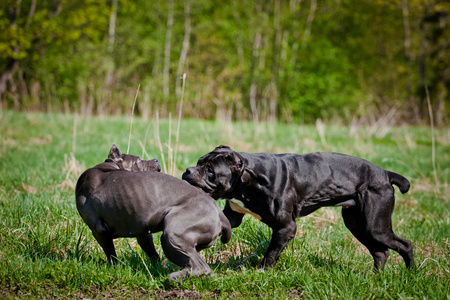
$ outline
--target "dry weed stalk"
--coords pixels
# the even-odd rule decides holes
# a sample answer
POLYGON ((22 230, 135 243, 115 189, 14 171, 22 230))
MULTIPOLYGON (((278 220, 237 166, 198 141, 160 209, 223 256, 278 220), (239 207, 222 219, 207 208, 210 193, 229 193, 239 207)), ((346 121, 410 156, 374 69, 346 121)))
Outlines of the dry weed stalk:
POLYGON ((140 87, 140 84, 139 84, 136 92, 132 108, 131 116, 130 127, 128 143, 127 152, 125 153, 129 154, 130 144, 132 128, 133 120, 134 113, 135 107, 136 102, 140 87))
POLYGON ((436 186, 439 186, 439 180, 437 175, 436 158, 436 154, 435 147, 436 149, 435 142, 434 123, 433 113, 429 94, 428 88, 429 87, 425 86, 428 108, 429 113, 431 130, 432 148, 432 160, 433 172, 435 180, 436 186))
POLYGON ((162 163, 163 172, 166 173, 167 173, 167 168, 166 166, 164 153, 163 149, 159 132, 160 132, 159 124, 159 112, 157 109, 156 114, 156 128, 155 133, 158 144, 160 151, 162 163))
POLYGON ((398 110, 398 106, 396 103, 388 112, 387 114, 383 115, 375 122, 371 124, 369 130, 369 134, 370 136, 374 135, 378 138, 382 138, 386 136, 386 135, 391 129, 391 125, 396 122, 395 121, 395 114, 396 114, 398 110))
POLYGON ((80 164, 76 159, 74 155, 76 148, 76 140, 77 130, 76 132, 77 124, 77 115, 75 115, 73 123, 72 146, 72 151, 69 158, 65 153, 64 160, 64 164, 63 171, 66 175, 64 180, 58 185, 59 188, 64 189, 75 190, 76 183, 78 179, 81 174, 85 169, 84 165, 80 164))
POLYGON ((69 157, 65 154, 64 160, 64 164, 63 171, 66 175, 64 180, 57 186, 63 190, 65 189, 74 190, 75 190, 76 183, 78 179, 81 174, 85 169, 85 167, 76 160, 74 155, 72 152, 69 157))
POLYGON ((178 115, 178 121, 176 134, 175 151, 173 159, 172 168, 172 175, 174 175, 176 167, 177 154, 178 150, 179 135, 180 129, 180 125, 181 121, 183 104, 185 88, 186 73, 183 73, 183 77, 182 90, 179 108, 178 115))
POLYGON ((167 164, 166 166, 165 157, 161 141, 160 134, 159 112, 156 110, 156 120, 157 124, 155 133, 161 155, 163 172, 175 176, 176 168, 176 163, 178 151, 179 137, 181 120, 185 89, 186 74, 184 72, 183 77, 183 81, 181 97, 179 106, 178 111, 178 115, 177 126, 175 134, 175 144, 173 149, 172 144, 172 116, 169 111, 169 124, 168 143, 166 144, 167 148, 167 164))
POLYGON ((152 122, 149 122, 149 125, 147 127, 146 134, 145 132, 144 142, 139 141, 140 144, 142 148, 142 153, 141 157, 143 157, 150 158, 150 157, 146 151, 145 148, 147 140, 147 138, 150 128, 152 124, 152 122))
POLYGON ((325 125, 320 118, 316 120, 316 127, 321 140, 322 145, 325 147, 327 144, 325 136, 325 125))

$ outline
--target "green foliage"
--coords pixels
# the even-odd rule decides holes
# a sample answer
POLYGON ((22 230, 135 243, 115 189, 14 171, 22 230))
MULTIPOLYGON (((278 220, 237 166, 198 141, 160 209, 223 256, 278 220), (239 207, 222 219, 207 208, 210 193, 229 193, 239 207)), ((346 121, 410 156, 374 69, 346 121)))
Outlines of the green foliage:
MULTIPOLYGON (((372 273, 372 258, 366 249, 354 239, 344 225, 338 208, 323 208, 311 215, 297 220, 297 235, 283 252, 276 267, 266 271, 255 267, 261 260, 270 239, 270 228, 250 216, 245 217, 242 225, 234 229, 232 240, 224 246, 219 240, 212 247, 201 252, 215 273, 214 277, 190 278, 177 284, 166 281, 168 274, 180 269, 165 258, 159 243, 160 233, 153 238, 163 260, 161 264, 152 264, 133 239, 115 239, 120 263, 112 268, 105 261, 105 256, 76 210, 73 187, 82 171, 104 160, 112 144, 116 143, 122 151, 126 151, 131 119, 124 117, 90 117, 79 115, 59 114, 21 113, 4 110, 0 114, 0 170, 0 288, 2 297, 53 298, 158 298, 182 296, 193 298, 246 299, 364 299, 395 298, 446 299, 450 293, 448 247, 448 234, 450 230, 448 170, 450 163, 450 145, 448 129, 435 130, 435 148, 436 168, 433 168, 431 134, 430 128, 414 127, 385 128, 365 127, 325 126, 323 135, 314 126, 267 123, 182 120, 175 177, 179 177, 186 167, 194 165, 199 157, 221 144, 228 144, 235 150, 251 152, 296 152, 333 151, 359 156, 405 176, 411 181, 411 190, 403 196, 396 190, 396 206, 393 216, 393 231, 413 242, 417 271, 407 271, 399 255, 392 251, 385 270, 376 275, 372 273)), ((165 119, 148 121, 135 116, 131 136, 130 153, 166 161, 175 141, 174 124, 165 119), (161 141, 162 153, 157 138, 157 127, 161 141)))
MULTIPOLYGON (((0 5, 0 30, 2 34, 0 37, 0 52, 2 61, 12 58, 22 60, 29 56, 33 59, 46 55, 42 52, 46 47, 57 48, 69 43, 73 43, 77 41, 81 38, 85 38, 97 41, 103 36, 108 24, 108 19, 109 15, 107 6, 101 2, 93 0, 75 1, 39 1, 34 10, 32 8, 32 0, 21 1, 5 0, 0 5)), ((63 52, 64 48, 58 50, 63 52)))
POLYGON ((425 119, 427 114, 425 87, 429 89, 437 123, 441 125, 448 120, 449 54, 450 7, 442 1, 357 1, 353 0, 333 1, 310 0, 304 1, 219 1, 203 0, 139 1, 119 0, 117 8, 112 7, 114 1, 85 0, 81 1, 40 1, 32 11, 33 0, 5 0, 0 5, 0 71, 6 74, 12 61, 21 61, 11 79, 6 79, 6 92, 0 91, 0 100, 3 106, 21 109, 38 109, 75 111, 90 114, 120 113, 129 110, 129 103, 140 84, 142 97, 137 112, 144 116, 153 115, 158 111, 165 116, 176 111, 176 103, 180 100, 181 74, 187 73, 185 116, 212 119, 218 117, 242 120, 257 116, 259 120, 277 119, 283 121, 313 122, 318 118, 348 120, 355 118, 378 118, 385 115, 393 106, 403 113, 396 116, 398 122, 425 119), (190 32, 186 60, 181 57, 186 32, 190 32), (168 19, 172 14, 174 23, 168 27, 168 19))

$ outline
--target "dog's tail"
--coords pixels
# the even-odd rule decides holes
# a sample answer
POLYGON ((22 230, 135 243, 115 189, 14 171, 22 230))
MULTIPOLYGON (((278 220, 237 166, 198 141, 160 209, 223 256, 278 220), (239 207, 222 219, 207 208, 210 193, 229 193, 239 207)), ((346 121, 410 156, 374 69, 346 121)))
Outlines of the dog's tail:
POLYGON ((222 228, 221 239, 222 243, 228 243, 230 240, 232 235, 231 226, 229 221, 226 217, 221 211, 220 214, 220 220, 222 224, 222 228))
POLYGON ((393 172, 389 171, 387 171, 389 179, 389 182, 398 186, 402 194, 404 194, 409 191, 410 186, 410 182, 404 177, 403 176, 393 172))

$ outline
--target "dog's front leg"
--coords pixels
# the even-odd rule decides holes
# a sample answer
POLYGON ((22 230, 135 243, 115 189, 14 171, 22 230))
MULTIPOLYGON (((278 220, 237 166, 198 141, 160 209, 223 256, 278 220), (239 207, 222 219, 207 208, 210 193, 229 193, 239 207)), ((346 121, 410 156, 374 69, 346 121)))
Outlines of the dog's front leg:
POLYGON ((295 237, 296 231, 297 229, 295 221, 290 221, 285 227, 277 228, 272 228, 273 232, 271 241, 261 264, 262 267, 266 268, 274 266, 278 259, 281 253, 291 239, 295 237))
POLYGON ((232 228, 236 228, 237 227, 241 224, 242 220, 245 215, 246 214, 239 213, 231 209, 230 202, 230 200, 227 200, 225 206, 223 210, 224 215, 226 216, 229 221, 232 228))
POLYGON ((154 246, 152 234, 148 233, 140 236, 137 236, 137 239, 138 243, 150 259, 154 261, 160 261, 160 258, 154 246))

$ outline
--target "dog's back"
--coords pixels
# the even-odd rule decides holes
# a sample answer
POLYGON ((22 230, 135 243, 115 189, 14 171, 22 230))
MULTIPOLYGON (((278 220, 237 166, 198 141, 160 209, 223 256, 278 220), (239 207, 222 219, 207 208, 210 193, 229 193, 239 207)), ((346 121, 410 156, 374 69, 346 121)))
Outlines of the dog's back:
POLYGON ((185 207, 184 211, 188 214, 190 210, 205 210, 206 214, 220 220, 222 224, 222 239, 224 243, 229 241, 231 236, 231 226, 215 201, 202 191, 179 179, 163 173, 149 171, 135 172, 120 170, 105 171, 97 168, 93 168, 84 172, 78 180, 76 190, 76 200, 78 211, 87 224, 91 227, 96 225, 90 223, 101 221, 107 225, 118 237, 129 237, 137 235, 144 231, 160 231, 164 219, 174 207, 185 207))
MULTIPOLYGON (((406 193, 409 189, 410 185, 409 181, 401 175, 384 169, 376 165, 371 162, 361 158, 338 153, 326 152, 319 152, 304 154, 298 154, 246 153, 241 152, 238 154, 245 159, 247 165, 259 174, 263 174, 269 178, 269 182, 273 183, 277 182, 276 178, 281 174, 286 174, 286 170, 296 170, 290 173, 291 178, 288 178, 293 182, 309 183, 312 179, 315 187, 322 181, 331 182, 336 186, 340 187, 342 193, 352 193, 361 184, 372 181, 375 178, 380 178, 387 176, 389 183, 397 185, 402 193, 406 193)), ((301 188, 307 188, 310 184, 303 187, 304 183, 301 188)))

